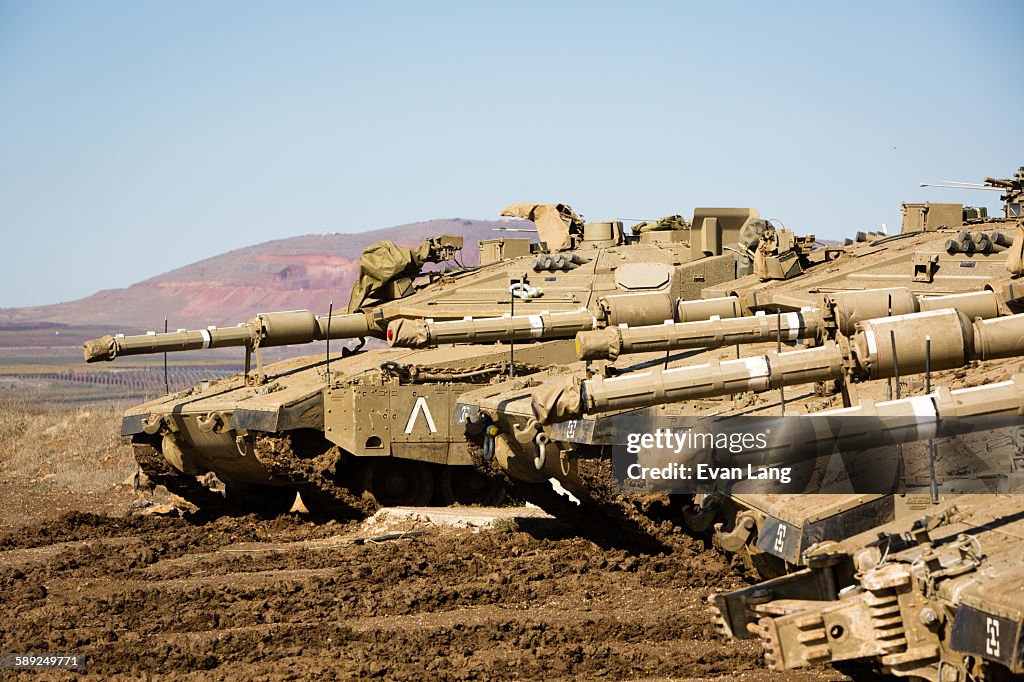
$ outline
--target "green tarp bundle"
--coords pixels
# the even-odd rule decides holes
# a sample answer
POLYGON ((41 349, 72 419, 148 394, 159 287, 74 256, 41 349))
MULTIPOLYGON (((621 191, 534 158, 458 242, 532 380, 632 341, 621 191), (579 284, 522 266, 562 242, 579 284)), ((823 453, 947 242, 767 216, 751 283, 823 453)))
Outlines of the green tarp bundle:
POLYGON ((682 215, 670 215, 662 218, 656 221, 646 221, 635 224, 632 228, 633 234, 639 234, 656 231, 678 230, 689 229, 690 225, 682 215))
POLYGON ((419 273, 420 269, 430 256, 431 244, 427 241, 412 249, 399 246, 390 241, 380 241, 369 246, 360 256, 358 278, 353 287, 348 307, 348 313, 358 312, 367 299, 373 298, 387 283, 403 275, 414 276, 419 273))

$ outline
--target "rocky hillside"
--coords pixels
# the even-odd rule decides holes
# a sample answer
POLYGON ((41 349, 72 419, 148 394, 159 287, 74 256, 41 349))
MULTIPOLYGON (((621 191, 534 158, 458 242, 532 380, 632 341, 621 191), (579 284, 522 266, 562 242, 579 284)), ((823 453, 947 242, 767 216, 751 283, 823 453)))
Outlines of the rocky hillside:
POLYGON ((386 239, 408 247, 419 243, 428 235, 459 234, 465 237, 464 264, 477 263, 477 241, 501 235, 494 228, 510 226, 507 221, 447 219, 422 222, 353 234, 329 233, 288 238, 238 249, 171 271, 122 289, 103 290, 77 301, 45 306, 0 309, 0 326, 22 328, 50 322, 73 326, 102 325, 113 328, 154 329, 161 327, 166 316, 172 328, 235 324, 263 311, 306 309, 325 314, 332 299, 336 308, 346 306, 357 272, 360 253, 371 243, 386 239))

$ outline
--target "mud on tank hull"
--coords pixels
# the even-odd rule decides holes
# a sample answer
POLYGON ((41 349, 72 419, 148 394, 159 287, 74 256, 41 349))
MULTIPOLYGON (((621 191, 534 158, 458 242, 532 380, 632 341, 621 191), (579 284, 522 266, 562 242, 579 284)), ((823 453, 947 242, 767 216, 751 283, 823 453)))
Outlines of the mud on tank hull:
MULTIPOLYGON (((368 513, 377 505, 474 504, 498 504, 506 495, 504 484, 477 471, 468 442, 450 437, 451 410, 459 393, 478 385, 465 382, 405 383, 381 371, 382 362, 401 368, 411 360, 431 362, 438 351, 374 350, 331 360, 332 386, 327 388, 326 363, 322 355, 297 358, 266 366, 268 381, 261 386, 247 385, 242 375, 202 383, 186 391, 158 399, 129 410, 122 419, 121 434, 132 441, 140 467, 150 479, 201 507, 223 507, 225 502, 196 479, 212 473, 224 484, 228 507, 273 514, 291 509, 297 491, 309 511, 330 516, 353 516, 368 513)), ((482 366, 495 359, 493 347, 464 359, 463 364, 482 366)), ((551 353, 534 353, 541 360, 551 353)))

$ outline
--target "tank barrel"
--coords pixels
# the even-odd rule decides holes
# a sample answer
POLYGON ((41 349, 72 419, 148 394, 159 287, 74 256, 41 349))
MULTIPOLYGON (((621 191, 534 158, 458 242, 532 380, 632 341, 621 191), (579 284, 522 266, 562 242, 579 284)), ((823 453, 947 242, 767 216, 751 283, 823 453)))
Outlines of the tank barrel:
POLYGON ((1018 373, 1009 380, 983 386, 952 390, 939 386, 932 394, 876 403, 863 403, 847 408, 841 408, 812 413, 813 416, 870 416, 888 419, 905 418, 912 422, 920 421, 928 418, 949 419, 1014 416, 1024 412, 1024 373, 1018 373))
MULTIPOLYGON (((1018 425, 1021 412, 1024 408, 1024 374, 1018 373, 1010 380, 984 386, 953 390, 943 387, 924 395, 881 402, 866 400, 850 407, 811 412, 796 419, 784 416, 758 418, 760 428, 766 435, 765 444, 752 451, 716 453, 716 461, 721 465, 735 466, 747 463, 788 465, 832 454, 837 451, 866 453, 881 446, 921 442, 936 438, 956 437, 977 426, 987 430, 1018 425), (841 431, 834 429, 836 417, 843 418, 841 431)), ((703 446, 698 441, 670 453, 646 453, 643 466, 661 467, 683 459, 699 460, 703 446)), ((749 422, 741 419, 731 424, 725 423, 693 425, 695 429, 705 433, 742 433, 750 429, 749 422)))
POLYGON ((598 376, 583 382, 582 403, 586 413, 597 413, 752 391, 762 391, 783 386, 830 380, 841 374, 843 366, 843 356, 834 341, 817 348, 783 353, 771 352, 765 355, 716 363, 682 367, 663 371, 635 372, 608 379, 598 376))
MULTIPOLYGON (((328 317, 317 317, 308 311, 286 311, 260 314, 239 326, 222 328, 214 327, 198 330, 180 330, 173 332, 128 336, 120 335, 103 337, 85 342, 82 347, 85 362, 111 361, 118 357, 228 347, 268 347, 303 344, 326 338, 328 317)), ((335 315, 331 319, 331 339, 352 338, 379 335, 371 326, 366 314, 335 315)))
POLYGON ((836 331, 846 336, 851 336, 856 332, 858 323, 879 318, 945 309, 952 309, 962 313, 970 319, 981 317, 985 319, 997 317, 1004 313, 999 296, 991 290, 935 296, 915 296, 907 287, 898 288, 835 292, 823 295, 823 307, 830 311, 836 331))
POLYGON ((636 408, 750 391, 760 391, 848 377, 854 380, 873 380, 959 367, 973 360, 987 360, 1024 355, 1024 314, 972 322, 956 310, 946 309, 861 321, 853 338, 842 346, 831 340, 819 347, 670 369, 633 372, 610 378, 598 376, 586 379, 571 375, 550 381, 533 391, 533 412, 541 424, 580 418, 585 414, 636 408), (930 355, 926 355, 925 338, 930 338, 930 355))
POLYGON ((998 317, 1001 313, 998 294, 987 291, 928 297, 916 297, 906 288, 874 290, 841 292, 824 295, 822 302, 828 312, 828 320, 821 309, 814 308, 776 315, 759 311, 752 316, 642 326, 612 327, 578 333, 576 339, 577 356, 582 360, 614 359, 623 354, 703 348, 716 348, 773 341, 779 338, 789 341, 800 339, 833 337, 837 330, 847 335, 853 334, 858 323, 872 319, 916 312, 951 309, 961 312, 969 319, 998 317))
POLYGON ((771 341, 781 337, 786 340, 817 338, 824 333, 825 324, 819 310, 814 309, 771 316, 761 312, 753 316, 635 327, 610 327, 601 330, 580 332, 576 337, 577 356, 582 360, 614 359, 622 354, 702 348, 714 348, 771 341))
POLYGON ((246 323, 241 326, 229 328, 213 328, 191 331, 181 330, 174 332, 128 336, 120 335, 109 335, 83 343, 83 354, 86 362, 110 361, 122 356, 154 354, 169 352, 197 350, 209 348, 244 346, 251 344, 254 332, 246 323))
POLYGON ((674 300, 668 294, 658 293, 606 295, 598 300, 596 313, 584 308, 577 311, 552 313, 545 311, 537 314, 444 321, 432 321, 420 319, 398 319, 389 323, 386 338, 390 346, 420 348, 455 343, 486 343, 571 338, 578 333, 607 327, 656 325, 669 321, 683 322, 708 319, 715 316, 723 318, 737 317, 743 314, 739 299, 735 296, 697 300, 674 300))
POLYGON ((523 341, 540 339, 569 338, 579 331, 593 329, 597 322, 590 310, 584 309, 576 312, 548 313, 502 317, 491 317, 460 320, 430 322, 420 319, 401 319, 390 321, 385 338, 390 346, 420 348, 452 343, 491 343, 510 340, 523 341))
MULTIPOLYGON (((981 185, 976 183, 957 183, 947 181, 935 183, 921 182, 918 186, 925 187, 930 187, 965 190, 990 190, 999 189, 997 187, 981 185)), ((986 178, 986 182, 996 180, 991 178, 986 178)))
POLYGON ((381 338, 382 334, 378 328, 372 323, 368 314, 360 313, 335 314, 330 316, 330 321, 328 325, 328 316, 316 316, 317 332, 317 340, 322 340, 327 338, 329 327, 331 340, 371 337, 381 338))

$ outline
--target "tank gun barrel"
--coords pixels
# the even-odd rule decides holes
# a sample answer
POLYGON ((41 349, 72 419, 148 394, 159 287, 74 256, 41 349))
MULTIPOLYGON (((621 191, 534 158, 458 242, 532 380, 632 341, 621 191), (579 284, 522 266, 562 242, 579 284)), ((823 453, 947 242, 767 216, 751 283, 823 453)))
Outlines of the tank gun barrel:
POLYGON ((451 343, 490 343, 509 340, 513 341, 559 338, 568 338, 580 330, 593 329, 597 321, 589 310, 584 309, 575 312, 545 313, 504 317, 473 318, 462 320, 429 322, 419 319, 398 319, 389 323, 386 338, 390 346, 420 348, 451 343))
POLYGON ((775 315, 759 310, 752 316, 719 319, 715 316, 708 320, 635 327, 612 327, 591 331, 582 331, 576 335, 577 356, 582 360, 614 359, 623 354, 703 348, 713 348, 773 341, 779 338, 789 341, 801 339, 834 337, 838 330, 846 335, 853 334, 857 323, 870 319, 931 310, 953 309, 963 313, 970 319, 998 317, 1002 311, 997 293, 986 291, 930 297, 916 297, 906 288, 888 289, 838 292, 824 295, 821 302, 822 308, 811 308, 775 315))
POLYGON ((672 321, 682 322, 708 319, 712 317, 731 318, 742 314, 739 298, 734 296, 696 300, 673 299, 670 295, 661 293, 611 295, 600 297, 594 312, 586 308, 569 312, 541 312, 537 314, 497 317, 471 318, 449 321, 434 321, 419 319, 399 319, 389 323, 386 337, 389 344, 398 347, 422 348, 450 343, 491 343, 503 341, 525 341, 543 339, 571 338, 580 332, 616 326, 647 326, 672 321))
MULTIPOLYGON (((894 444, 910 444, 938 438, 955 438, 970 433, 989 432, 995 429, 1018 426, 1024 406, 1024 373, 1018 373, 1010 380, 984 386, 954 390, 941 386, 929 394, 881 402, 866 400, 849 407, 812 412, 794 417, 755 417, 758 430, 765 434, 764 444, 750 450, 719 450, 715 456, 716 463, 723 466, 767 465, 780 466, 805 462, 836 453, 859 453, 867 457, 880 449, 889 452, 894 444)), ((674 462, 689 460, 699 461, 703 454, 704 442, 699 439, 668 452, 646 452, 641 465, 649 467, 662 467, 674 462)), ((742 417, 735 420, 726 419, 699 422, 691 425, 692 430, 706 434, 743 434, 751 431, 751 421, 742 417)), ((667 483, 661 490, 671 490, 673 484, 667 483)))
POLYGON ((601 330, 580 332, 576 336, 576 351, 580 360, 614 359, 622 354, 702 348, 713 348, 770 341, 780 338, 791 340, 821 337, 825 329, 825 322, 819 310, 811 310, 773 315, 760 311, 753 316, 634 327, 609 327, 601 330))
POLYGON ((921 373, 928 367, 934 371, 962 366, 971 360, 986 360, 1024 355, 1024 314, 972 322, 956 310, 946 309, 862 321, 852 338, 826 342, 820 347, 779 353, 773 351, 760 356, 661 370, 634 372, 610 378, 600 376, 584 379, 574 374, 550 381, 533 391, 532 407, 539 422, 544 424, 580 418, 585 414, 630 409, 749 391, 761 391, 846 377, 852 380, 870 380, 921 373))
MULTIPOLYGON (((239 326, 222 328, 214 327, 198 330, 180 330, 173 332, 127 336, 109 335, 83 343, 83 354, 86 362, 111 361, 120 356, 153 354, 227 347, 246 347, 253 348, 303 344, 327 338, 328 316, 319 317, 308 311, 287 311, 260 314, 239 326)), ((332 339, 355 338, 380 335, 363 313, 335 315, 330 318, 330 335, 332 339)))

